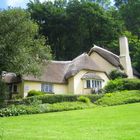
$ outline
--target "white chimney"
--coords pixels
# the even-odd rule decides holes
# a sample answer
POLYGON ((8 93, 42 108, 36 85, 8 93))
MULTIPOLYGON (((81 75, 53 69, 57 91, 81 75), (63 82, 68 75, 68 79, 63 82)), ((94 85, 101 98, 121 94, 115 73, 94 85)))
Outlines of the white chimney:
POLYGON ((129 53, 128 41, 127 37, 124 36, 119 38, 120 52, 120 62, 124 69, 124 72, 127 74, 128 78, 133 78, 133 72, 132 68, 131 61, 129 53))

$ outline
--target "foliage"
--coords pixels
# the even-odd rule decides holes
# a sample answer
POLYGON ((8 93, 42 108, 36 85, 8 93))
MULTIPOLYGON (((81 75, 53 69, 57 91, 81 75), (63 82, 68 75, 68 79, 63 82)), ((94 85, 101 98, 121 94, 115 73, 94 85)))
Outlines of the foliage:
POLYGON ((0 108, 6 105, 4 104, 6 103, 5 100, 9 98, 8 93, 8 89, 6 83, 5 85, 5 81, 4 83, 0 78, 0 108))
POLYGON ((12 8, 6 10, 0 11, 0 32, 1 30, 0 37, 0 72, 3 71, 13 72, 19 74, 27 74, 31 73, 35 75, 38 75, 40 71, 43 61, 47 60, 51 58, 50 50, 51 51, 49 46, 45 46, 45 38, 42 36, 38 34, 38 25, 32 20, 31 19, 30 14, 24 10, 17 8, 10 9, 12 8))
POLYGON ((135 0, 126 0, 127 2, 123 4, 120 8, 120 12, 124 21, 125 21, 126 28, 134 34, 138 36, 140 40, 140 29, 139 25, 140 21, 140 7, 139 9, 140 5, 140 1, 138 0, 133 1, 135 0))
POLYGON ((95 102, 96 104, 106 106, 104 105, 109 105, 109 106, 113 105, 117 105, 124 104, 133 103, 140 102, 140 91, 138 90, 134 90, 130 91, 125 91, 110 93, 105 94, 103 97, 95 102))
POLYGON ((118 70, 112 70, 109 75, 110 79, 115 80, 113 79, 122 78, 127 78, 127 75, 125 73, 118 70))
POLYGON ((127 0, 115 0, 115 6, 119 8, 124 5, 129 1, 127 0))
POLYGON ((17 106, 13 105, 12 106, 5 108, 1 109, 0 112, 0 117, 16 116, 17 116, 25 114, 32 114, 39 113, 38 108, 35 106, 27 106, 21 105, 17 106))
POLYGON ((27 96, 30 97, 31 96, 35 96, 44 95, 45 93, 40 91, 32 90, 30 91, 29 91, 27 96))
MULTIPOLYGON (((40 100, 43 104, 46 103, 50 103, 50 104, 54 103, 63 102, 73 102, 77 101, 77 98, 81 95, 48 95, 50 94, 46 95, 46 94, 42 96, 38 96, 30 97, 26 98, 18 102, 18 105, 21 101, 22 104, 30 104, 35 100, 40 100)), ((89 98, 89 100, 93 103, 104 95, 100 94, 90 94, 88 95, 83 95, 83 97, 89 98)))
POLYGON ((106 86, 105 85, 104 89, 106 93, 111 92, 119 91, 126 90, 140 90, 140 80, 138 79, 118 79, 114 80, 110 80, 106 86))
POLYGON ((80 102, 63 102, 61 103, 49 104, 48 107, 48 112, 52 112, 63 111, 72 110, 83 109, 93 107, 95 106, 93 104, 89 104, 80 102))
POLYGON ((62 111, 73 110, 82 109, 89 108, 95 106, 92 104, 87 104, 79 102, 63 102, 63 103, 47 104, 30 105, 26 106, 27 105, 13 105, 6 108, 1 109, 0 112, 0 117, 17 116, 25 114, 36 114, 40 113, 55 112, 62 111))
POLYGON ((116 50, 118 37, 122 31, 123 27, 119 15, 116 11, 115 9, 105 8, 102 7, 109 5, 109 0, 80 1, 76 0, 72 0, 67 3, 64 3, 64 1, 54 2, 55 3, 49 2, 40 3, 39 1, 30 1, 28 4, 28 10, 31 14, 32 19, 33 19, 37 22, 40 27, 40 33, 48 37, 48 41, 52 49, 52 51, 55 56, 57 60, 70 60, 82 53, 85 52, 89 51, 93 44, 104 46, 109 49, 112 50, 116 50))
MULTIPOLYGON (((99 140, 139 140, 140 132, 139 133, 140 123, 139 119, 140 117, 140 103, 136 103, 134 104, 130 104, 118 106, 104 107, 82 110, 78 110, 59 112, 49 113, 45 114, 29 115, 25 115, 17 117, 13 117, 1 118, 0 120, 1 128, 4 128, 3 129, 3 140, 29 140, 27 139, 34 140, 38 139, 45 140, 55 140, 59 139, 63 140, 67 139, 68 140, 80 140, 78 139, 87 140, 92 140, 90 139, 99 140), (29 133, 24 134, 27 129, 29 133)), ((0 134, 2 134, 2 129, 1 129, 0 134)))
POLYGON ((87 97, 83 96, 79 96, 77 99, 78 101, 83 102, 89 104, 90 103, 90 99, 87 97))

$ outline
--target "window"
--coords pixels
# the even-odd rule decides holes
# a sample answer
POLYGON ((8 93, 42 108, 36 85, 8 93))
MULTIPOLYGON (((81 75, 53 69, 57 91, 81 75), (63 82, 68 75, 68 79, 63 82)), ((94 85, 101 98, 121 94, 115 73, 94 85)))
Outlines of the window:
POLYGON ((90 80, 87 80, 86 83, 86 87, 89 88, 90 88, 90 80))
POLYGON ((46 92, 53 92, 52 85, 53 84, 42 84, 41 87, 41 91, 46 92))
POLYGON ((11 85, 9 87, 10 92, 14 94, 17 94, 18 92, 18 86, 15 84, 11 85))
POLYGON ((102 80, 90 79, 91 80, 86 80, 86 88, 96 88, 101 89, 102 87, 102 80))
POLYGON ((17 88, 18 90, 17 85, 13 85, 13 92, 17 92, 18 91, 17 88))

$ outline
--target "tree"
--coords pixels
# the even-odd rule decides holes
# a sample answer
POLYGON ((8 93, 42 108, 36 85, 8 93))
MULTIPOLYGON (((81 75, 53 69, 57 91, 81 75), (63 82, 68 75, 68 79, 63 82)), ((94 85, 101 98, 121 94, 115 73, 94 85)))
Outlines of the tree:
POLYGON ((109 50, 114 50, 114 44, 109 45, 112 40, 117 42, 122 27, 119 21, 119 19, 115 19, 114 13, 109 12, 109 10, 105 9, 101 6, 100 2, 80 1, 76 0, 72 0, 67 3, 68 4, 61 3, 61 1, 53 3, 51 2, 46 2, 41 4, 40 2, 30 2, 28 5, 28 10, 31 14, 32 18, 37 22, 40 27, 40 33, 48 37, 48 42, 46 43, 49 43, 52 49, 53 54, 55 55, 57 60, 65 60, 72 59, 81 53, 89 51, 90 48, 95 44, 102 46, 106 46, 106 48, 110 47, 111 49, 109 50))
POLYGON ((125 24, 128 30, 132 32, 134 34, 138 36, 140 40, 140 0, 134 0, 136 1, 130 0, 129 0, 127 4, 123 6, 121 10, 122 16, 125 22, 125 24))
POLYGON ((51 51, 49 46, 45 46, 45 38, 42 36, 38 34, 38 26, 35 22, 31 20, 30 14, 24 10, 20 9, 7 9, 9 10, 0 11, 0 62, 0 72, 3 71, 8 71, 14 72, 18 74, 22 74, 29 73, 38 74, 41 68, 43 61, 51 58, 51 51))
POLYGON ((140 40, 140 0, 114 0, 116 1, 116 5, 118 5, 120 14, 121 14, 123 20, 124 20, 126 28, 127 28, 127 30, 132 32, 133 34, 138 36, 140 40))
POLYGON ((121 8, 120 7, 128 2, 128 0, 115 0, 115 5, 117 8, 121 8))
POLYGON ((102 7, 106 9, 110 8, 111 4, 111 0, 89 0, 89 1, 97 3, 102 6, 102 7))

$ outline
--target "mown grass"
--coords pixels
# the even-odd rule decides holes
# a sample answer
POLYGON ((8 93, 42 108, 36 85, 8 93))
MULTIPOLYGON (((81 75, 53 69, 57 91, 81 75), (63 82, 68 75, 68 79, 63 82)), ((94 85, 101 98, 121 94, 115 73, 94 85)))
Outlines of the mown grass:
POLYGON ((140 140, 140 103, 136 103, 134 104, 130 104, 117 106, 107 107, 99 107, 91 109, 80 110, 49 113, 45 114, 31 115, 20 116, 16 117, 0 118, 0 138, 4 140, 110 140, 140 140))

